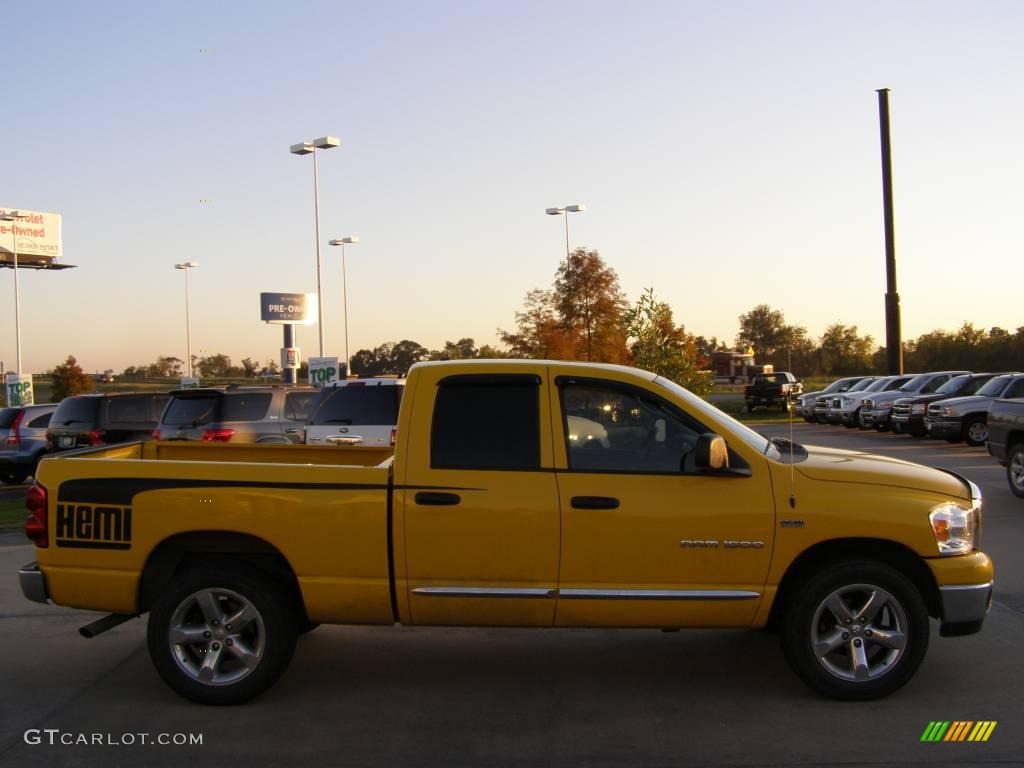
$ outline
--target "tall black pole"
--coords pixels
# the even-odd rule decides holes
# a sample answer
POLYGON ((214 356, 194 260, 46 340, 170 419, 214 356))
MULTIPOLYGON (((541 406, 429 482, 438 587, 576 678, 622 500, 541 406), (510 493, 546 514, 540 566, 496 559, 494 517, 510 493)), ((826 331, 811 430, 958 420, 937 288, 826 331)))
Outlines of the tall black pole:
POLYGON ((899 296, 897 289, 895 251, 892 171, 890 137, 890 127, 888 97, 889 88, 877 89, 879 107, 882 166, 885 247, 886 259, 886 285, 885 304, 887 369, 889 374, 903 374, 903 363, 899 296))

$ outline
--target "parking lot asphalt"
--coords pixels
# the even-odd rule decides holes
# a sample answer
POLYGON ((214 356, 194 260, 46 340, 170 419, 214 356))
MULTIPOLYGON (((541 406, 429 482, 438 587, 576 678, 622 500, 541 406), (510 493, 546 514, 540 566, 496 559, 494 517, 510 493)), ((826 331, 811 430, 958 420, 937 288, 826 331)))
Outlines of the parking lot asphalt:
MULTIPOLYGON (((96 615, 28 602, 21 595, 13 572, 33 558, 32 549, 7 535, 0 539, 0 631, 0 766, 165 766, 196 765, 411 766, 571 765, 744 766, 1021 765, 1024 758, 1024 666, 1019 662, 1024 632, 1024 503, 1009 492, 1002 469, 982 449, 799 423, 792 430, 797 442, 871 451, 954 470, 980 484, 986 496, 984 549, 995 558, 997 577, 995 604, 980 635, 942 639, 934 628, 927 658, 911 684, 885 700, 863 703, 824 701, 807 690, 784 664, 776 636, 767 632, 688 631, 522 630, 323 627, 301 639, 292 667, 274 688, 255 702, 234 708, 203 708, 180 699, 161 683, 146 656, 144 620, 134 620, 90 641, 75 632, 96 615), (44 728, 126 742, 125 734, 202 734, 202 746, 105 744, 48 745, 44 728), (922 732, 934 720, 993 720, 999 723, 986 743, 921 743, 922 732), (41 745, 26 744, 26 729, 40 729, 41 745)), ((758 427, 767 435, 789 436, 788 425, 758 427)))

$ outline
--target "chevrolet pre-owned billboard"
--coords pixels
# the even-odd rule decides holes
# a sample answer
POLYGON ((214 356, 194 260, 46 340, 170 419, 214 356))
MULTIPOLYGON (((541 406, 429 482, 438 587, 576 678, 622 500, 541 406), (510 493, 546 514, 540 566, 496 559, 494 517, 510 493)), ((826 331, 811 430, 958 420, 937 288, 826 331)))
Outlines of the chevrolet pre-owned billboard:
POLYGON ((14 221, 0 220, 0 263, 12 264, 14 260, 15 237, 19 264, 32 265, 46 265, 59 260, 61 253, 61 215, 56 213, 31 211, 0 206, 0 211, 16 211, 21 217, 14 221))

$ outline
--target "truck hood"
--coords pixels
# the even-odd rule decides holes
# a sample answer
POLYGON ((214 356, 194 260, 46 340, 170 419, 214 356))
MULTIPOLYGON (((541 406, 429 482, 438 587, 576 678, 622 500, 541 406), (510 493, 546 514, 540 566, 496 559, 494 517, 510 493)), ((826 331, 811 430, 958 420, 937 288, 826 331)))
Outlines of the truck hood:
POLYGON ((943 407, 953 407, 962 412, 978 409, 987 410, 987 409, 993 398, 982 396, 973 395, 969 396, 965 396, 950 398, 943 402, 943 407))
POLYGON ((899 399, 904 398, 913 397, 915 393, 910 393, 897 390, 891 390, 878 393, 864 399, 869 399, 876 403, 891 403, 899 399))
POLYGON ((969 490, 957 477, 949 473, 907 461, 864 452, 836 449, 819 446, 803 446, 809 454, 807 458, 795 466, 796 470, 807 477, 816 480, 868 484, 915 489, 969 500, 969 490))
POLYGON ((910 405, 919 404, 925 404, 951 398, 951 395, 933 393, 932 394, 913 396, 907 396, 897 399, 894 404, 910 405))

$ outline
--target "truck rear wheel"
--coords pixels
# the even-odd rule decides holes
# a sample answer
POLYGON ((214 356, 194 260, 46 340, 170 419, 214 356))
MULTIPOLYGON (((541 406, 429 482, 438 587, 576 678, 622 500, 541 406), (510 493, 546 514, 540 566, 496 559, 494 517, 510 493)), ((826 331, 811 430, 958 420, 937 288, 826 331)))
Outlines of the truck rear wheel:
POLYGON ((1024 498, 1024 443, 1016 443, 1010 447, 1007 456, 1007 478, 1010 489, 1017 497, 1024 498))
POLYGON ((809 687, 825 697, 847 700, 865 700, 883 697, 902 687, 915 673, 924 658, 928 643, 930 627, 925 601, 915 585, 898 571, 883 563, 871 561, 845 561, 823 570, 809 579, 797 591, 786 615, 781 638, 784 654, 791 667, 809 687))
POLYGON ((294 651, 296 639, 295 619, 285 588, 258 569, 241 562, 201 564, 175 579, 153 604, 148 625, 148 645, 151 658, 162 679, 180 695, 199 703, 222 705, 242 703, 256 697, 273 684, 285 670, 294 651))

